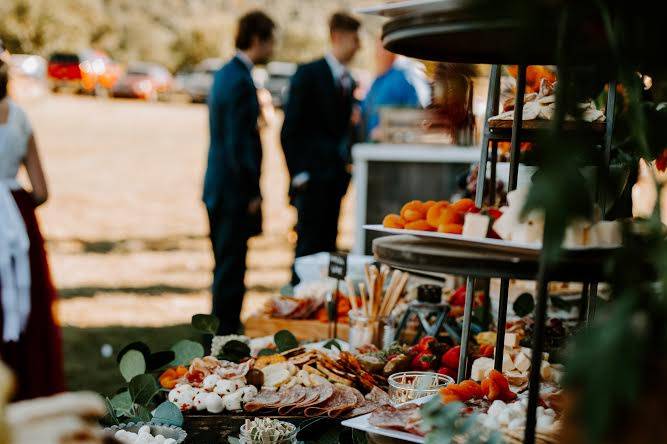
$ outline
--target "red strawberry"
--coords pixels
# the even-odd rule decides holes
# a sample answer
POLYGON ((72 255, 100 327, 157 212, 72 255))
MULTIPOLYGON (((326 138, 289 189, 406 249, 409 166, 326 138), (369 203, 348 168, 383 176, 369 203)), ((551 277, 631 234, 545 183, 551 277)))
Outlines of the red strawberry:
POLYGON ((435 357, 432 353, 428 352, 423 352, 413 358, 411 365, 412 370, 417 371, 428 371, 432 369, 433 365, 436 361, 435 357))
POLYGON ((457 370, 458 368, 460 351, 461 347, 458 346, 453 347, 443 354, 441 361, 441 365, 450 369, 457 370))

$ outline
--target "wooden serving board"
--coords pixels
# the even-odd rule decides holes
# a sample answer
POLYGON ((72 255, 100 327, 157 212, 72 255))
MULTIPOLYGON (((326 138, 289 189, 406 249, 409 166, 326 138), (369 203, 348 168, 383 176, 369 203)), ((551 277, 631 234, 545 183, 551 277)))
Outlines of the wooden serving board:
MULTIPOLYGON (((328 330, 329 324, 318 320, 295 320, 289 319, 273 318, 263 314, 257 314, 248 318, 244 323, 245 329, 245 335, 252 337, 259 337, 273 335, 278 331, 286 329, 293 333, 297 339, 301 340, 314 341, 329 339, 328 330)), ((338 339, 348 341, 349 324, 345 323, 338 323, 338 339)))

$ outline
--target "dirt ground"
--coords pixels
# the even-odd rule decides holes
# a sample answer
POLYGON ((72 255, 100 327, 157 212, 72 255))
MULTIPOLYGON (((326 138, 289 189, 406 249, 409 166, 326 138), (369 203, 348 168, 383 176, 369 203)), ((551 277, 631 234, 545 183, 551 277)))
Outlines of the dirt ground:
MULTIPOLYGON (((212 261, 207 235, 207 223, 200 196, 208 139, 206 106, 180 103, 151 103, 58 95, 48 95, 42 98, 23 101, 35 131, 50 184, 51 200, 38 212, 47 238, 53 275, 61 296, 57 311, 63 325, 76 327, 143 326, 155 327, 188 323, 192 314, 210 311, 210 272, 212 261)), ((263 130, 264 154, 262 185, 264 197, 264 235, 251 240, 246 281, 248 288, 243 317, 260 308, 264 299, 288 282, 293 249, 295 212, 288 204, 286 193, 288 181, 278 136, 280 115, 263 130)), ((349 248, 352 242, 353 200, 348 192, 341 220, 340 248, 349 248)))

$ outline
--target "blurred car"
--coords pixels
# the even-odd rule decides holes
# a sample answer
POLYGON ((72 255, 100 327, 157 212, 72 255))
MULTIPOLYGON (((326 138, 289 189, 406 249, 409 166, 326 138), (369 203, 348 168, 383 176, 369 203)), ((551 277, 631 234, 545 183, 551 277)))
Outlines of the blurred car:
POLYGON ((275 61, 267 64, 266 69, 268 73, 268 78, 264 86, 270 93, 272 97, 274 107, 281 108, 287 99, 289 88, 290 80, 292 76, 296 71, 297 65, 293 63, 275 61))
POLYGON ((99 51, 89 50, 78 54, 74 53, 58 52, 51 55, 48 62, 47 73, 50 88, 54 93, 64 89, 74 90, 74 92, 91 93, 102 95, 112 89, 119 78, 122 71, 119 65, 104 53, 99 51))
POLYGON ((204 60, 195 66, 192 71, 180 73, 178 76, 179 89, 185 93, 193 103, 202 103, 206 102, 213 83, 214 74, 222 67, 224 62, 220 59, 216 58, 210 58, 204 60))
POLYGON ((136 98, 153 101, 166 98, 171 92, 174 81, 170 72, 163 66, 155 63, 139 62, 129 64, 125 73, 112 89, 110 94, 114 97, 136 98))

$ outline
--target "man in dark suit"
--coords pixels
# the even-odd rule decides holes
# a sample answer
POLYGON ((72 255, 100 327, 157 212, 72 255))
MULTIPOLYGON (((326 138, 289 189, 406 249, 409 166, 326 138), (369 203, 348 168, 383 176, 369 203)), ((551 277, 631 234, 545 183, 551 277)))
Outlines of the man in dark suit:
POLYGON ((236 42, 237 54, 216 73, 208 102, 209 110, 210 140, 207 169, 204 182, 203 200, 207 209, 210 223, 210 235, 215 261, 212 290, 213 302, 212 312, 221 320, 219 334, 234 334, 241 328, 240 315, 245 289, 244 280, 246 268, 247 240, 251 237, 261 233, 261 196, 259 183, 262 150, 258 126, 260 110, 251 72, 255 64, 268 62, 273 52, 275 24, 264 12, 255 11, 247 14, 239 20, 236 42))
MULTIPOLYGON (((335 13, 330 20, 331 51, 323 58, 300 66, 291 80, 289 97, 285 109, 285 118, 281 134, 281 140, 291 180, 290 195, 298 213, 296 257, 322 252, 335 252, 341 201, 349 185, 351 157, 350 153, 355 83, 347 67, 360 47, 359 30, 360 22, 346 13, 335 13)), ((293 271, 292 285, 299 282, 293 271)))

